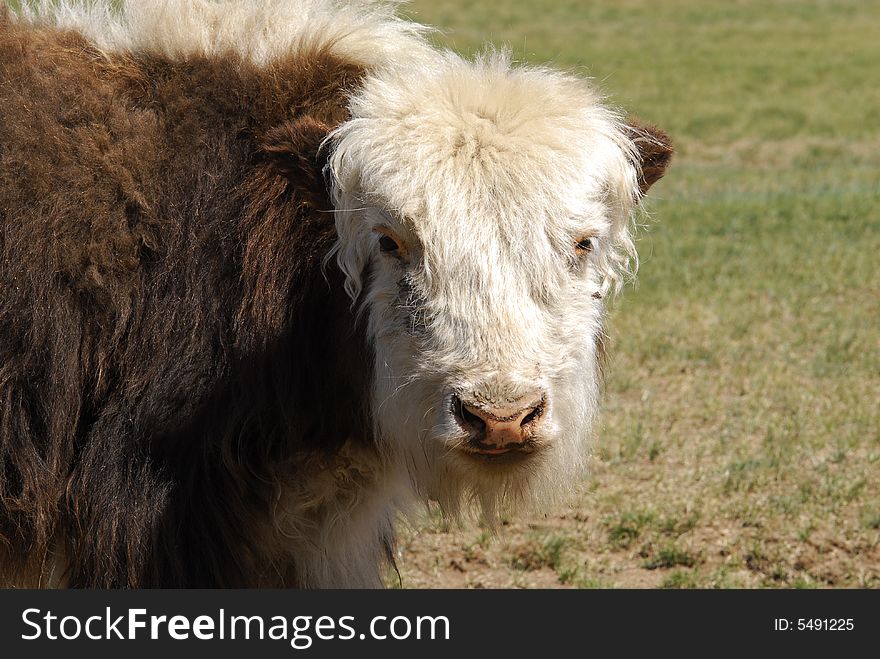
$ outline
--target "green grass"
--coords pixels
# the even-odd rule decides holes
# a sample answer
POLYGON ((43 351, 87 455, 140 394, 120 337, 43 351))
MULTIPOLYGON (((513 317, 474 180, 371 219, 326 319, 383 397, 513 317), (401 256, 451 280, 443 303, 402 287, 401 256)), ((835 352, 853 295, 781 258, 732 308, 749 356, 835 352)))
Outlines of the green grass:
MULTIPOLYGON (((418 19, 441 27, 437 41, 469 54, 478 51, 485 41, 510 45, 517 60, 556 66, 594 77, 611 102, 669 131, 678 152, 669 174, 651 191, 649 228, 639 242, 641 264, 638 283, 614 305, 610 326, 615 342, 593 472, 573 508, 530 523, 505 527, 484 553, 482 570, 503 585, 510 562, 498 558, 539 527, 564 545, 563 585, 591 584, 678 587, 880 587, 880 143, 880 85, 876 84, 880 49, 880 2, 861 2, 642 0, 514 0, 480 4, 454 0, 415 0, 406 10, 418 19)), ((420 580, 419 544, 405 546, 401 565, 416 584, 443 583, 444 573, 420 580)))
POLYGON ((666 546, 654 551, 648 549, 642 551, 646 559, 643 565, 646 569, 671 568, 678 566, 693 567, 698 561, 698 557, 686 551, 680 549, 674 546, 666 546))
POLYGON ((532 542, 527 544, 511 557, 510 564, 515 570, 534 570, 546 567, 556 571, 562 569, 563 552, 569 541, 566 537, 554 535, 540 539, 536 539, 532 542))

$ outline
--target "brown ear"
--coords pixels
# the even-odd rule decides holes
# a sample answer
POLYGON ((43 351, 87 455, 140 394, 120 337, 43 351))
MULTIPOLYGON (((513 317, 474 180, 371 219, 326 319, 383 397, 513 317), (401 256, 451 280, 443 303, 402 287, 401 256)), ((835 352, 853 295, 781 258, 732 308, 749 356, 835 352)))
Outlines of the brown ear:
POLYGON ((641 172, 639 178, 640 191, 643 196, 653 184, 663 177, 670 162, 674 151, 671 140, 667 134, 655 126, 630 119, 627 124, 627 129, 630 137, 637 148, 640 160, 641 172))
POLYGON ((329 209, 331 205, 323 174, 323 170, 329 156, 329 151, 326 147, 322 148, 322 143, 331 130, 330 126, 308 115, 304 115, 293 120, 275 127, 267 132, 263 141, 262 149, 275 173, 288 179, 290 185, 294 187, 302 200, 317 208, 329 209))

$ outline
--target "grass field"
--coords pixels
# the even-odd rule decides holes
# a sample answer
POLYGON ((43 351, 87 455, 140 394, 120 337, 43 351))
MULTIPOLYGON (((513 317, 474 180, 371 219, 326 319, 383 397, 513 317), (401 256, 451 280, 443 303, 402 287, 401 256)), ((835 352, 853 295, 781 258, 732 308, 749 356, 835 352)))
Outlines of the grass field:
POLYGON ((604 413, 590 473, 573 505, 542 518, 508 523, 495 535, 479 528, 449 528, 432 516, 404 533, 398 565, 403 587, 659 587, 880 587, 880 127, 880 3, 876 2, 575 0, 507 0, 481 4, 456 0, 416 0, 407 10, 419 20, 441 27, 440 43, 471 53, 486 40, 511 46, 518 59, 557 66, 595 77, 613 103, 668 130, 679 152, 669 175, 653 189, 650 229, 642 236, 640 280, 614 305, 611 327, 615 339, 604 413))

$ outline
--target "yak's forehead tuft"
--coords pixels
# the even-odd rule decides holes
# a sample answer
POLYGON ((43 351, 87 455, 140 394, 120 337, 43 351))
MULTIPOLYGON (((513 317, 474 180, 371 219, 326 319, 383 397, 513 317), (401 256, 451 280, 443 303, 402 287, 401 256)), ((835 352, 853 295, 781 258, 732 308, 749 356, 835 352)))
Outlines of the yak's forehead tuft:
POLYGON ((352 118, 335 133, 336 153, 332 164, 341 186, 386 200, 392 210, 444 221, 476 213, 514 222, 562 219, 595 213, 596 202, 634 186, 631 147, 617 115, 601 104, 601 98, 588 82, 577 77, 540 68, 513 66, 506 54, 493 52, 470 62, 448 52, 429 65, 383 70, 369 76, 350 104, 352 118))
POLYGON ((278 58, 305 51, 325 49, 368 68, 429 57, 431 50, 423 38, 429 28, 397 17, 395 11, 400 2, 393 0, 264 0, 256 1, 226 0, 43 0, 23 3, 18 13, 21 19, 78 31, 106 52, 143 52, 179 59, 194 55, 207 56, 235 53, 258 64, 267 64, 278 58))

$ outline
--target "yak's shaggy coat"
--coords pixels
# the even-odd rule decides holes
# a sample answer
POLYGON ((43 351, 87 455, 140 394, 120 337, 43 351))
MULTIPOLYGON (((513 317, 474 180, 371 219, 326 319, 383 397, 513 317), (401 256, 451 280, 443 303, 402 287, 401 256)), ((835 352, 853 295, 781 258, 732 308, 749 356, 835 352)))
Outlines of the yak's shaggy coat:
POLYGON ((618 285, 633 254, 630 219, 639 196, 662 174, 671 152, 662 133, 622 123, 581 79, 540 69, 516 68, 498 54, 471 63, 428 47, 421 26, 397 19, 388 3, 323 0, 224 1, 137 0, 117 14, 108 3, 47 5, 17 16, 0 8, 0 585, 116 587, 261 586, 374 586, 393 547, 392 518, 409 499, 435 498, 454 511, 462 500, 477 498, 488 514, 497 507, 551 494, 578 473, 598 401, 603 295, 618 285), (542 394, 540 432, 526 442, 535 457, 519 465, 489 464, 460 452, 466 437, 450 410, 450 400, 511 401, 542 394), (394 237, 392 255, 379 250, 380 236, 394 237))

